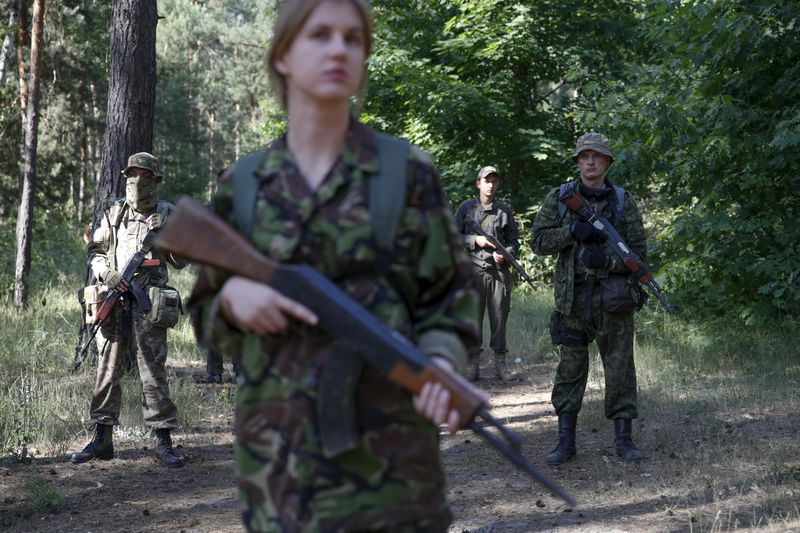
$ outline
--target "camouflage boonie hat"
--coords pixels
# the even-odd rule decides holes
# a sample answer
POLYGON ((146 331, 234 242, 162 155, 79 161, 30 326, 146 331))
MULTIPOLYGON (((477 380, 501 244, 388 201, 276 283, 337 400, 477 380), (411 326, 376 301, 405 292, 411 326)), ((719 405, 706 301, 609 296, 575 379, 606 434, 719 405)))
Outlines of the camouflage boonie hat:
POLYGON ((496 168, 492 166, 485 166, 479 170, 477 177, 477 181, 488 176, 491 174, 496 174, 500 178, 500 175, 496 168))
POLYGON ((613 161, 614 159, 612 152, 610 150, 610 143, 608 138, 601 134, 597 133, 586 133, 577 139, 575 150, 572 157, 573 161, 577 161, 577 158, 580 153, 585 150, 593 150, 608 157, 613 161))
POLYGON ((164 177, 160 170, 160 164, 158 159, 154 156, 145 152, 140 152, 129 156, 126 168, 122 172, 123 175, 127 175, 130 170, 134 168, 141 168, 152 171, 156 177, 160 178, 164 177))

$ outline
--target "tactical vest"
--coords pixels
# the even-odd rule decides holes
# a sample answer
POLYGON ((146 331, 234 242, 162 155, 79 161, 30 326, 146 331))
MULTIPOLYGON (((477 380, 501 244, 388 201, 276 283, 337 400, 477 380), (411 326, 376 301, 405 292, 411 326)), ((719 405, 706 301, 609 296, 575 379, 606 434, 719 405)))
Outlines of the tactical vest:
MULTIPOLYGON (((380 133, 376 133, 379 162, 379 171, 369 182, 369 211, 374 233, 379 247, 387 251, 393 251, 395 236, 406 201, 406 175, 407 161, 410 145, 406 140, 380 133)), ((242 157, 235 165, 233 170, 234 204, 234 217, 237 229, 248 239, 252 236, 256 197, 260 182, 257 170, 267 154, 267 150, 261 150, 242 157)))
MULTIPOLYGON (((117 270, 117 259, 116 255, 117 233, 120 225, 125 214, 130 208, 124 199, 116 199, 109 209, 107 217, 109 221, 110 232, 109 239, 109 246, 107 254, 110 268, 117 270)), ((171 209, 169 203, 158 199, 156 207, 156 212, 162 216, 165 220, 169 217, 171 209)))

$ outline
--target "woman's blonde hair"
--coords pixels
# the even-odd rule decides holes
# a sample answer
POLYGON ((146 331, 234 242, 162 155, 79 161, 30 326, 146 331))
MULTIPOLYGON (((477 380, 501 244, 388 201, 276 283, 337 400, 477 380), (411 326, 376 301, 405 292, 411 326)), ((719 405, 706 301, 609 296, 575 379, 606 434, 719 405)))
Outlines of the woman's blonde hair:
MULTIPOLYGON (((275 65, 278 60, 290 47, 311 13, 322 3, 328 1, 349 2, 356 10, 361 18, 364 30, 364 43, 365 57, 370 57, 373 41, 373 20, 369 4, 364 0, 285 0, 280 5, 273 30, 267 56, 267 64, 270 83, 277 98, 283 108, 287 111, 287 86, 285 77, 277 70, 275 65)), ((363 93, 366 87, 366 62, 359 93, 363 93)))

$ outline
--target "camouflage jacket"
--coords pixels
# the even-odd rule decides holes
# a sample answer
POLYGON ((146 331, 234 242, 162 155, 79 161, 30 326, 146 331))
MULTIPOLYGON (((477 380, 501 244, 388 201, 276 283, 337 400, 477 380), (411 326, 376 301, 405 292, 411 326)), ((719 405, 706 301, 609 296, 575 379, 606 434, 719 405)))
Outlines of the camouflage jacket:
MULTIPOLYGON (((471 220, 478 224, 489 234, 495 237, 514 258, 518 255, 519 247, 519 230, 510 207, 503 202, 496 200, 490 205, 483 207, 478 198, 464 201, 456 211, 455 218, 456 226, 463 237, 465 248, 474 266, 479 269, 496 268, 491 249, 480 248, 475 245, 476 232, 467 222, 471 220)), ((508 268, 507 264, 503 265, 508 268)))
MULTIPOLYGON (((139 213, 130 208, 123 198, 114 201, 111 206, 104 212, 99 225, 94 231, 88 246, 88 256, 94 276, 102 283, 110 267, 121 273, 130 259, 141 247, 148 230, 145 222, 149 215, 139 213)), ((139 268, 133 278, 144 288, 151 286, 164 287, 169 281, 167 263, 179 269, 184 267, 186 263, 170 254, 165 254, 153 248, 146 254, 145 259, 160 259, 160 266, 139 268)), ((156 212, 162 215, 166 221, 174 207, 171 203, 159 200, 156 207, 156 212)))
MULTIPOLYGON (((257 337, 243 335, 218 312, 218 293, 228 274, 204 267, 195 286, 190 304, 199 338, 215 350, 241 358, 242 370, 237 398, 237 464, 245 525, 252 530, 344 531, 382 528, 415 519, 447 523, 450 515, 444 497, 444 478, 439 456, 437 428, 414 411, 410 394, 369 367, 365 367, 358 384, 356 407, 360 446, 335 457, 326 457, 320 448, 316 401, 321 369, 343 349, 319 329, 293 323, 285 334, 257 337)), ((317 190, 311 191, 302 177, 283 136, 272 143, 257 173, 263 178, 256 201, 251 241, 266 255, 282 263, 311 264, 388 325, 414 341, 425 352, 447 358, 463 370, 468 351, 477 349, 477 298, 471 286, 471 268, 455 229, 439 178, 428 157, 412 147, 407 168, 407 200, 387 267, 376 264, 379 253, 368 211, 369 180, 379 169, 374 132, 352 119, 343 152, 317 190)), ((212 202, 212 210, 233 224, 232 184, 224 181, 212 202)))
MULTIPOLYGON (((580 216, 568 209, 563 219, 559 221, 558 200, 560 190, 558 186, 548 193, 531 228, 531 247, 535 254, 542 255, 559 254, 556 266, 554 285, 556 309, 568 316, 573 306, 574 284, 576 273, 576 258, 581 245, 578 241, 574 240, 570 232, 570 226, 573 222, 580 221, 580 216)), ((641 215, 634 197, 627 190, 625 194, 623 220, 614 220, 613 225, 631 248, 645 260, 647 251, 646 236, 641 215)), ((610 221, 613 220, 613 210, 606 198, 593 205, 599 214, 610 221)), ((628 272, 625 266, 615 262, 611 272, 628 272)), ((580 188, 576 187, 576 192, 580 193, 580 188)))

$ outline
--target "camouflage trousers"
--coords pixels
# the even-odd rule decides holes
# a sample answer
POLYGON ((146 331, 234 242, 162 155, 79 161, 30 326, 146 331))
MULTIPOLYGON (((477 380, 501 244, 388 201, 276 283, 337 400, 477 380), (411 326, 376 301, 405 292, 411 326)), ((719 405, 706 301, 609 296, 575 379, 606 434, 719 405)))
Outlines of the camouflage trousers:
POLYGON ((604 310, 602 304, 602 290, 599 284, 595 284, 591 297, 591 313, 588 319, 584 318, 584 304, 588 287, 586 283, 576 283, 573 304, 569 317, 565 317, 567 326, 571 329, 585 334, 583 346, 567 346, 562 344, 560 348, 560 360, 556 373, 551 399, 557 414, 576 414, 580 411, 589 373, 589 362, 588 343, 595 340, 603 363, 605 382, 605 415, 607 419, 621 418, 632 419, 637 417, 637 387, 633 348, 634 336, 633 311, 613 314, 604 310))
POLYGON ((498 269, 493 268, 484 270, 482 269, 475 271, 474 282, 479 294, 479 319, 478 324, 481 337, 481 346, 483 346, 483 326, 484 314, 488 312, 490 331, 489 347, 496 353, 500 354, 507 352, 506 339, 506 327, 511 301, 511 276, 507 269, 498 269))
POLYGON ((445 533, 452 519, 445 497, 444 475, 439 452, 438 429, 414 411, 409 394, 368 366, 362 370, 355 405, 355 421, 358 432, 356 447, 332 456, 323 450, 319 406, 319 384, 325 367, 336 354, 328 337, 308 332, 271 338, 248 336, 244 344, 236 401, 236 435, 235 456, 243 521, 247 531, 293 533, 298 532, 416 532, 445 533))
POLYGON ((167 355, 167 329, 150 325, 134 300, 133 302, 119 302, 107 323, 102 326, 96 336, 99 355, 95 387, 90 407, 90 415, 93 422, 104 425, 118 425, 122 398, 121 381, 124 371, 124 362, 130 343, 134 343, 139 374, 142 385, 142 406, 145 425, 151 429, 173 429, 179 427, 177 419, 177 408, 170 398, 165 366, 167 355))

